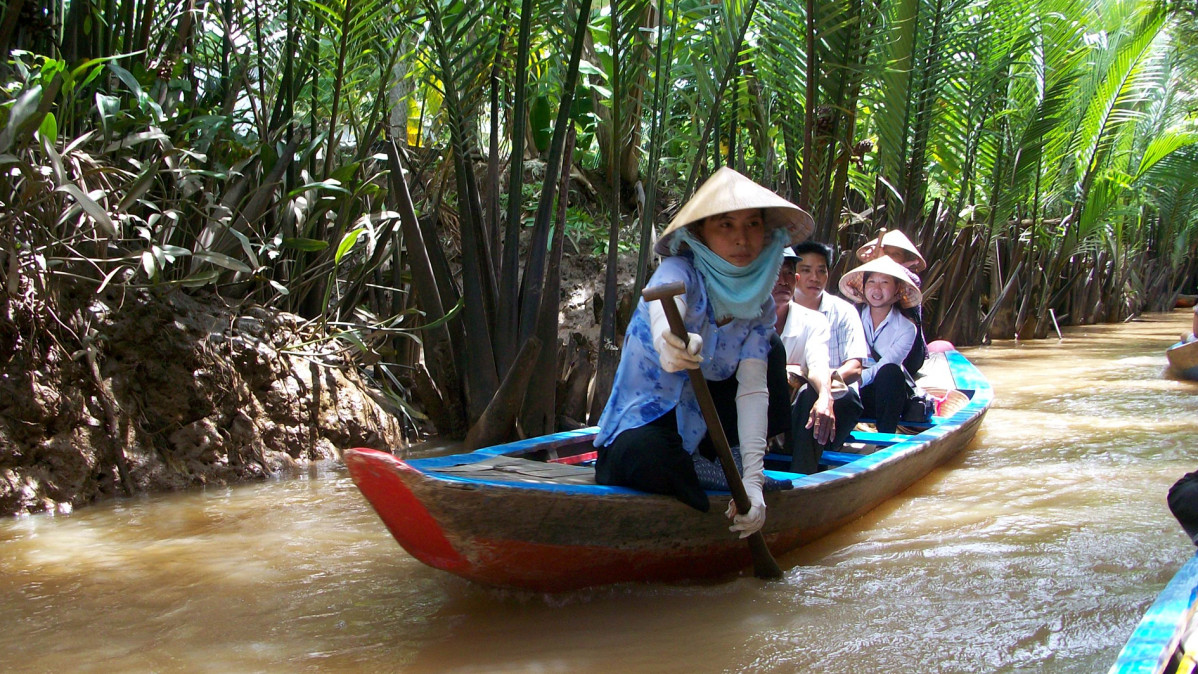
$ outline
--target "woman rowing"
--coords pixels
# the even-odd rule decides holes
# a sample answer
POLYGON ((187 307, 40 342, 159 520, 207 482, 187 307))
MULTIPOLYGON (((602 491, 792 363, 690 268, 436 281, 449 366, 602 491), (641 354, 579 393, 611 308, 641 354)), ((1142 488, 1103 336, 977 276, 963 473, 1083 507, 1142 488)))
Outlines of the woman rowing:
POLYGON ((647 287, 681 281, 687 292, 674 298, 688 333, 687 343, 672 334, 660 303, 640 301, 629 324, 612 392, 598 424, 596 478, 600 484, 619 485, 672 496, 705 513, 711 506, 696 469, 716 465, 701 455, 707 427, 685 370, 699 368, 706 380, 720 381, 735 377, 736 428, 724 428, 730 442, 739 446, 743 480, 752 508, 742 515, 730 502, 731 529, 746 536, 760 530, 765 520, 763 464, 767 429, 766 360, 776 317, 772 293, 785 247, 805 239, 814 227, 811 217, 804 211, 731 169, 722 168, 710 177, 676 215, 654 248, 664 259, 649 281, 647 287))

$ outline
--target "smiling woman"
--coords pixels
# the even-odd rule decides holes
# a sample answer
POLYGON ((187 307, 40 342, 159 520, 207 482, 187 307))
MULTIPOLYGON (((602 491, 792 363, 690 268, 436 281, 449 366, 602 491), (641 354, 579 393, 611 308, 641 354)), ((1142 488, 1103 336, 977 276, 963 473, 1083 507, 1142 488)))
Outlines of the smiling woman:
POLYGON ((874 417, 879 432, 894 432, 913 388, 910 374, 904 369, 903 362, 915 341, 918 332, 915 324, 901 313, 897 307, 910 308, 920 305, 922 297, 920 291, 909 280, 903 267, 888 257, 882 256, 864 264, 846 274, 840 281, 841 292, 850 299, 863 305, 859 313, 870 352, 861 375, 861 395, 864 417, 874 417))

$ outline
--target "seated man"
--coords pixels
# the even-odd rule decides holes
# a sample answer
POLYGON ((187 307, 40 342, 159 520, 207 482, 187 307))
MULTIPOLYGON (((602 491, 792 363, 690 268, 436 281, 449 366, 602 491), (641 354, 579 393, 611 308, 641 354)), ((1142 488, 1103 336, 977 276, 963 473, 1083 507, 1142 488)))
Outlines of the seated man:
MULTIPOLYGON (((789 435, 791 428, 791 387, 788 382, 787 363, 787 350, 779 336, 788 314, 790 299, 794 289, 794 269, 796 256, 788 246, 784 251, 784 259, 771 295, 775 301, 776 317, 775 333, 771 335, 769 351, 767 355, 767 438, 774 441, 789 435)), ((724 380, 709 380, 708 384, 718 416, 721 420, 730 444, 736 447, 738 440, 737 410, 735 405, 737 382, 735 376, 724 380)), ((705 436, 700 442, 699 453, 710 458, 716 454, 710 436, 705 436)))
POLYGON ((917 332, 915 324, 903 315, 898 306, 909 308, 918 306, 922 299, 920 291, 908 279, 905 268, 884 255, 852 270, 841 278, 839 286, 845 296, 862 305, 860 316, 870 354, 861 376, 861 396, 864 415, 874 417, 878 432, 895 433, 914 383, 901 364, 912 348, 917 332))
MULTIPOLYGON (((829 393, 833 399, 828 427, 821 426, 820 430, 830 433, 826 438, 815 432, 814 425, 792 424, 792 467, 799 472, 816 472, 823 451, 838 451, 863 413, 857 385, 868 351, 860 318, 855 308, 844 300, 825 292, 833 253, 826 245, 809 240, 796 245, 796 283, 793 295, 795 305, 818 312, 826 318, 829 327, 828 363, 833 389, 829 393)), ((818 409, 819 392, 809 388, 799 393, 792 409, 793 420, 808 419, 823 412, 818 409)))
POLYGON ((799 256, 788 247, 784 252, 784 259, 774 291, 777 315, 776 329, 785 354, 784 368, 787 376, 787 390, 801 390, 800 396, 812 402, 806 405, 801 416, 789 407, 791 432, 787 445, 792 457, 791 471, 809 474, 818 471, 818 456, 812 457, 809 450, 795 451, 796 434, 800 433, 805 437, 814 437, 819 445, 827 444, 832 438, 835 428, 835 420, 832 405, 828 350, 829 328, 827 320, 821 313, 798 305, 793 299, 796 278, 795 269, 799 256))

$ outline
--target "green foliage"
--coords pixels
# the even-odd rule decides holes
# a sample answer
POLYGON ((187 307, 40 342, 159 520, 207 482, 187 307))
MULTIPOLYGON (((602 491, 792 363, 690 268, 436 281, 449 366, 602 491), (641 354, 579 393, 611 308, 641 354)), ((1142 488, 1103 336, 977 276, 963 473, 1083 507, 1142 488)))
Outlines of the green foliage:
MULTIPOLYGON (((1133 309, 1193 278, 1198 242, 1193 16, 1146 0, 1092 3, 1085 0, 677 1, 617 0, 579 16, 580 3, 478 3, 461 0, 289 0, 164 4, 115 0, 107 3, 50 3, 64 21, 48 35, 14 32, 0 77, 0 233, 6 288, 200 288, 293 310, 333 325, 359 315, 408 315, 414 304, 442 307, 424 317, 457 339, 490 343, 498 328, 507 217, 517 233, 542 205, 544 172, 502 176, 526 159, 510 153, 527 139, 527 159, 548 155, 563 100, 577 135, 574 161, 588 177, 587 202, 567 210, 565 236, 583 254, 606 255, 614 226, 618 253, 641 254, 698 177, 727 162, 815 213, 820 237, 850 250, 881 227, 901 227, 926 249, 929 329, 978 340, 1003 307, 973 298, 973 289, 1019 275, 1004 310, 1018 308, 1004 334, 1029 334, 1050 308, 1084 322, 1115 306, 1133 309), (1102 266, 1108 279, 1095 306, 1077 307, 1078 265, 1102 266), (578 82, 567 90, 568 63, 578 25, 584 29, 578 82), (638 180, 647 197, 643 224, 625 225, 638 180), (416 296, 417 265, 441 297, 416 296), (521 18, 532 27, 526 43, 520 43, 521 18), (379 147, 398 145, 396 161, 379 147), (529 102, 517 112, 517 89, 529 102), (444 324, 447 306, 461 311, 444 324), (490 156, 493 112, 496 155, 490 156)), ((380 348, 368 339, 345 338, 358 353, 380 348)))

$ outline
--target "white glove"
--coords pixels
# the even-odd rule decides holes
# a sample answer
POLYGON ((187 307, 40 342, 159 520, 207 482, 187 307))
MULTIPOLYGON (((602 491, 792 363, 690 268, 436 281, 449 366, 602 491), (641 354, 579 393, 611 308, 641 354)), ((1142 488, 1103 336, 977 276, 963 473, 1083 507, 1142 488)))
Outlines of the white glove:
POLYGON ((751 505, 749 512, 742 515, 737 513, 734 500, 730 505, 727 514, 734 522, 729 531, 741 532, 740 538, 744 538, 760 530, 766 519, 766 508, 762 492, 764 480, 764 457, 766 446, 768 395, 766 384, 766 361, 757 359, 741 360, 737 370, 738 386, 736 402, 738 431, 743 469, 742 480, 751 505))
POLYGON ((735 523, 728 529, 733 532, 741 532, 739 538, 746 538, 762 528, 766 519, 766 506, 760 488, 755 485, 751 487, 746 483, 745 488, 750 500, 751 507, 748 513, 744 515, 737 514, 735 501, 731 500, 725 514, 729 518, 735 523))
MULTIPOLYGON (((700 353, 702 349, 703 341, 701 335, 694 333, 688 333, 688 341, 685 345, 682 340, 671 332, 668 321, 660 301, 648 302, 650 317, 650 328, 654 346, 659 355, 659 363, 665 372, 675 372, 698 368, 701 361, 700 353)), ((680 315, 685 315, 686 304, 676 295, 673 299, 679 308, 680 315)))

